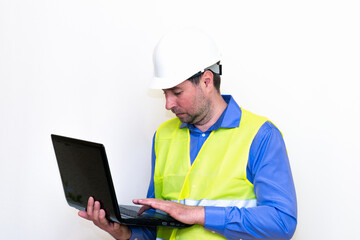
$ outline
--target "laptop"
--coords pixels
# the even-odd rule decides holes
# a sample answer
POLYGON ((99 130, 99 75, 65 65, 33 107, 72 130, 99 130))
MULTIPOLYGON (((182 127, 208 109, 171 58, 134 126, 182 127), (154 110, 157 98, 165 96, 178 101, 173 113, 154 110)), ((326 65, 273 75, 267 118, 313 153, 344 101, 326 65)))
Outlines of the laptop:
POLYGON ((110 171, 104 146, 103 144, 86 141, 52 134, 51 136, 60 173, 64 191, 67 202, 70 206, 80 210, 86 210, 88 199, 91 196, 101 203, 101 208, 105 210, 107 219, 111 221, 126 225, 154 227, 159 226, 165 227, 182 228, 190 226, 174 219, 165 213, 163 213, 153 210, 146 211, 140 215, 136 212, 141 208, 139 206, 131 205, 118 205, 110 171))

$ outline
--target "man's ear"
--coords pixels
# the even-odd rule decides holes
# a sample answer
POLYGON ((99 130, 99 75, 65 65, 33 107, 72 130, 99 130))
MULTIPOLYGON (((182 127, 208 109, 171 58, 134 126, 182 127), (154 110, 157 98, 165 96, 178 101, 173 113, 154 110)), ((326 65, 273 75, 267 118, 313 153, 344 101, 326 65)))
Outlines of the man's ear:
POLYGON ((214 77, 212 72, 209 70, 207 70, 203 73, 202 78, 202 84, 205 84, 205 87, 208 87, 206 88, 211 87, 212 89, 213 85, 213 77, 214 77))

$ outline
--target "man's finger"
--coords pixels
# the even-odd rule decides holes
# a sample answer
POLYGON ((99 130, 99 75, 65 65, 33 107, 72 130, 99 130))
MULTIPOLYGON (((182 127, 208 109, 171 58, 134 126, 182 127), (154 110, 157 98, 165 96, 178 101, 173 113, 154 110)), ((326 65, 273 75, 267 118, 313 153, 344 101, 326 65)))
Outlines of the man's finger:
POLYGON ((146 211, 150 209, 153 209, 149 206, 143 205, 145 206, 143 206, 139 209, 138 214, 141 214, 146 211))
POLYGON ((90 216, 92 216, 93 213, 94 199, 93 197, 89 197, 86 211, 88 212, 86 213, 90 216))
POLYGON ((88 220, 89 220, 89 216, 86 211, 79 211, 78 214, 79 216, 88 220))
POLYGON ((106 216, 106 214, 104 210, 102 208, 99 212, 99 220, 101 224, 107 227, 109 226, 109 223, 105 216, 106 216))
POLYGON ((170 213, 171 209, 171 208, 173 205, 174 204, 178 204, 170 201, 166 201, 158 199, 137 199, 133 201, 136 204, 140 204, 145 206, 143 207, 158 209, 165 212, 170 213))
POLYGON ((95 201, 94 205, 93 214, 93 220, 98 221, 99 217, 100 207, 100 202, 96 201, 95 201))

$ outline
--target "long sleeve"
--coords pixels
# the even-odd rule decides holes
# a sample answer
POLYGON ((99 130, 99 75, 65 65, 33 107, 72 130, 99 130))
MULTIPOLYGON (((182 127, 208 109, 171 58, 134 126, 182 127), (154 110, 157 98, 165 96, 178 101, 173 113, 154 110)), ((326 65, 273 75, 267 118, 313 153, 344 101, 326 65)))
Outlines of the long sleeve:
POLYGON ((131 227, 132 233, 131 238, 128 240, 152 240, 156 239, 156 232, 155 228, 139 227, 131 227))
POLYGON ((268 121, 260 129, 251 146, 247 170, 248 180, 253 183, 255 194, 257 198, 257 206, 252 208, 222 207, 205 207, 205 228, 218 233, 229 239, 290 239, 295 231, 297 220, 297 207, 295 190, 285 144, 281 132, 272 124, 268 121))

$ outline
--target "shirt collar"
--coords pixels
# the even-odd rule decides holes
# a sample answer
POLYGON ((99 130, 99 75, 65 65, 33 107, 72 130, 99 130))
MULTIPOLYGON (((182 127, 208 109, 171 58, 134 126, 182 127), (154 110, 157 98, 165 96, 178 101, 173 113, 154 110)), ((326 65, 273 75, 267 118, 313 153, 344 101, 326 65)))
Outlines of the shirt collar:
MULTIPOLYGON (((241 109, 231 95, 222 95, 223 98, 228 105, 220 117, 215 124, 208 129, 208 131, 214 131, 219 129, 220 128, 233 128, 238 127, 240 122, 241 116, 241 109)), ((187 127, 190 130, 199 131, 194 125, 186 123, 182 123, 180 127, 181 128, 187 127)))

